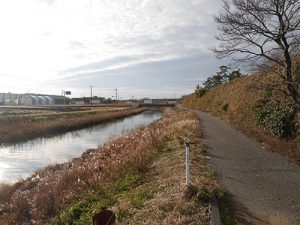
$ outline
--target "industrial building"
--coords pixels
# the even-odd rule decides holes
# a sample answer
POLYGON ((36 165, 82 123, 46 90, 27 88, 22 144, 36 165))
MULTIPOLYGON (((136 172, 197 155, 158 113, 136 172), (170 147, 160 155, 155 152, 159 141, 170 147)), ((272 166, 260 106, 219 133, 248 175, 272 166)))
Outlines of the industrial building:
POLYGON ((32 93, 24 94, 4 93, 0 93, 0 101, 1 105, 61 105, 68 104, 70 103, 70 99, 64 96, 52 95, 34 94, 32 93))
POLYGON ((71 104, 78 105, 97 105, 105 103, 107 103, 107 102, 104 97, 101 97, 95 96, 91 98, 90 97, 74 98, 72 98, 71 103, 71 104))
POLYGON ((30 94, 26 94, 21 97, 20 102, 21 105, 63 105, 68 104, 70 103, 70 99, 64 96, 50 95, 44 95, 30 94))
POLYGON ((19 100, 22 96, 22 94, 16 94, 8 92, 9 93, 0 93, 0 104, 3 105, 7 104, 10 105, 18 105, 19 101, 19 100))

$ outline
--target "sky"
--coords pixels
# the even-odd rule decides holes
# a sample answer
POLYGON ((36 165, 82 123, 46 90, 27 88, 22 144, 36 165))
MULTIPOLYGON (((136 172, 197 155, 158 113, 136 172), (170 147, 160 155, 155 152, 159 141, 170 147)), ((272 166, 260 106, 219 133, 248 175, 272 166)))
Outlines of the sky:
POLYGON ((217 27, 213 18, 221 8, 221 0, 0 0, 0 7, 0 92, 25 93, 61 94, 62 90, 73 92, 71 97, 90 96, 90 86, 93 86, 93 96, 113 97, 117 87, 120 99, 143 98, 172 98, 191 93, 197 84, 202 82, 210 75, 214 74, 224 62, 217 59, 210 49, 216 45, 214 37, 217 33, 217 27))

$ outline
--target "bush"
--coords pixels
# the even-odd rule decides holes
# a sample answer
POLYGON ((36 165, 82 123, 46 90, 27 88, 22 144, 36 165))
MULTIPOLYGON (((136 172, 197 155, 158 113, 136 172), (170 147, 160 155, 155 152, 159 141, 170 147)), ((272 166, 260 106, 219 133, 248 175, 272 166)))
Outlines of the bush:
POLYGON ((209 202, 212 197, 212 193, 205 187, 200 187, 202 188, 199 188, 197 193, 197 197, 199 201, 206 204, 209 203, 209 202))
POLYGON ((224 112, 227 112, 229 105, 230 104, 226 103, 222 105, 222 108, 224 112))
POLYGON ((276 137, 284 138, 288 138, 295 137, 297 130, 296 111, 295 106, 287 102, 280 102, 272 98, 273 93, 273 89, 268 89, 266 92, 264 97, 255 103, 254 108, 254 112, 257 125, 261 126, 267 131, 271 134, 276 137))
POLYGON ((202 97, 205 93, 206 95, 206 93, 208 90, 202 87, 199 86, 201 85, 197 85, 196 88, 195 93, 197 97, 202 97))

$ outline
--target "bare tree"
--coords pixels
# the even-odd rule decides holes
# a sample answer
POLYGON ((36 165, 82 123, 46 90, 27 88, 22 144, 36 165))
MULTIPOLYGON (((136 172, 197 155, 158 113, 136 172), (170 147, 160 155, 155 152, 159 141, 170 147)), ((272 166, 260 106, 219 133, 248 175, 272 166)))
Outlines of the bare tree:
POLYGON ((252 65, 268 65, 277 68, 276 73, 280 76, 282 83, 287 89, 287 93, 299 107, 300 103, 300 96, 298 87, 299 78, 293 69, 293 57, 299 53, 300 45, 300 0, 223 0, 224 6, 222 10, 215 19, 218 24, 219 33, 217 37, 219 44, 214 50, 220 58, 232 55, 237 55, 236 61, 252 65))

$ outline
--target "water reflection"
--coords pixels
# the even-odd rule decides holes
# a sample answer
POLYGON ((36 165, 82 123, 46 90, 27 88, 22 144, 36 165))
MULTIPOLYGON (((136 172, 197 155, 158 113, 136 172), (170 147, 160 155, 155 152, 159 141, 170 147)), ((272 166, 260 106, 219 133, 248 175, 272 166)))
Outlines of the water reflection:
POLYGON ((14 182, 21 178, 25 178, 36 170, 49 164, 60 163, 65 162, 73 158, 81 155, 87 148, 95 148, 104 143, 112 136, 116 136, 141 125, 145 125, 161 117, 161 112, 157 111, 147 111, 141 114, 111 122, 76 131, 70 132, 50 138, 40 138, 20 144, 4 147, 0 147, 0 182, 14 182))

